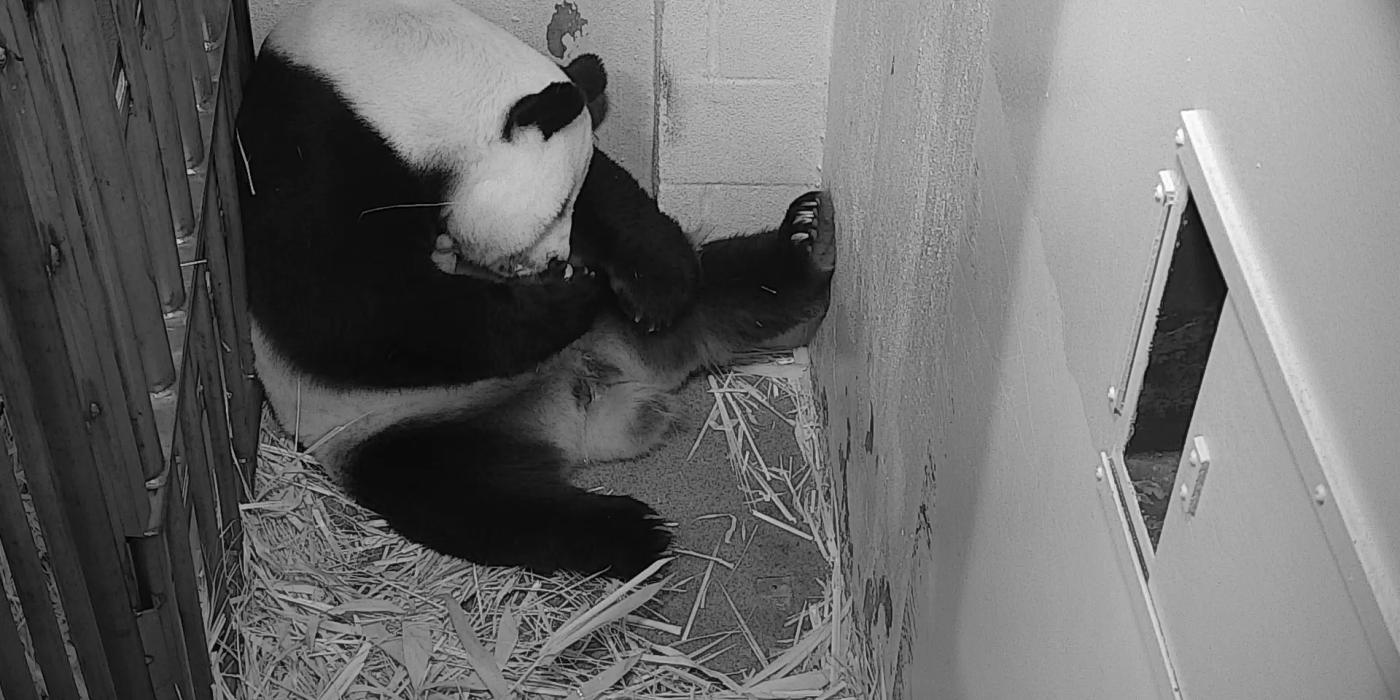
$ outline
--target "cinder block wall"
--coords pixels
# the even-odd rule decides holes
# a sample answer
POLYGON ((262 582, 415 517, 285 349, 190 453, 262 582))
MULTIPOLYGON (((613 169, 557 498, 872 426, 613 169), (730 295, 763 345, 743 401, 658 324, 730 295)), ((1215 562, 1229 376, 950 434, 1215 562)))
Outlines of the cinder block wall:
POLYGON ((657 82, 657 194, 663 207, 702 236, 722 236, 773 225, 791 198, 820 184, 834 0, 661 0, 657 82))

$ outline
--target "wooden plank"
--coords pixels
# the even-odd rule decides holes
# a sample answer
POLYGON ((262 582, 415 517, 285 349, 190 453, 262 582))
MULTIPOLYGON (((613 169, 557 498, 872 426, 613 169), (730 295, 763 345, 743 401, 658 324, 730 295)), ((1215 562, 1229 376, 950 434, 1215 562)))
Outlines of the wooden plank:
POLYGON ((202 110, 206 109, 214 97, 212 78, 209 69, 207 50, 209 39, 200 2, 189 1, 174 4, 178 12, 181 38, 178 44, 185 52, 187 64, 196 102, 202 110))
MULTIPOLYGON (((167 554, 172 571, 174 599, 180 619, 193 698, 197 700, 214 700, 213 686, 214 680, 198 587, 197 572, 190 543, 191 501, 185 497, 185 488, 189 480, 184 451, 183 434, 177 443, 171 469, 170 496, 166 502, 167 554)), ((181 403, 194 404, 195 397, 192 383, 183 381, 181 386, 190 388, 181 392, 181 403)), ((187 365, 184 374, 192 377, 195 371, 187 365)), ((211 620, 219 611, 211 611, 211 620)))
MULTIPOLYGON (((138 488, 140 472, 100 467, 89 447, 93 432, 105 431, 118 439, 104 443, 102 461, 139 463, 140 440, 132 452, 114 451, 133 422, 119 419, 123 406, 132 407, 131 395, 145 399, 140 356, 131 351, 130 334, 103 332, 106 322, 75 330, 75 323, 56 319, 46 286, 49 271, 36 265, 43 259, 60 268, 63 258, 18 258, 11 274, 5 276, 26 293, 23 309, 21 344, 29 359, 39 410, 53 460, 53 478, 33 481, 35 504, 48 527, 67 521, 74 530, 73 544, 84 573, 61 580, 85 583, 96 622, 96 640, 81 640, 79 647, 101 644, 116 695, 141 698, 151 691, 131 610, 130 568, 119 536, 122 529, 135 526, 135 513, 116 514, 142 504, 133 496, 110 499, 111 494, 138 488), (99 364, 109 358, 115 348, 123 381, 137 383, 136 393, 106 384, 101 402, 89 401, 85 412, 77 397, 92 393, 107 377, 91 375, 93 364, 78 368, 65 345, 69 338, 79 347, 96 344, 95 331, 106 345, 96 356, 99 364), (84 377, 82 392, 72 372, 76 368, 84 377)), ((47 130, 77 153, 91 154, 92 138, 81 119, 78 102, 85 101, 112 122, 111 106, 100 75, 89 75, 87 95, 76 94, 67 79, 80 79, 82 71, 67 59, 95 49, 68 35, 98 39, 91 11, 74 19, 58 16, 51 5, 36 6, 32 17, 20 3, 6 2, 6 12, 15 36, 29 48, 25 62, 66 80, 51 82, 57 88, 49 95, 62 118, 54 118, 41 103, 32 118, 48 118, 47 130), (34 41, 35 32, 46 40, 34 41)), ((100 206, 110 181, 95 182, 96 173, 82 158, 70 164, 83 174, 76 178, 80 203, 91 214, 82 220, 92 229, 78 229, 71 218, 60 235, 48 228, 51 252, 56 247, 55 238, 79 230, 86 234, 103 227, 112 208, 100 206)), ((95 266, 103 285, 95 309, 105 308, 126 287, 111 271, 113 258, 109 248, 105 267, 95 266)), ((121 165, 120 143, 107 143, 108 156, 121 165)), ((53 140, 46 147, 58 150, 60 164, 68 156, 53 140)), ((100 233, 84 241, 102 246, 107 240, 100 233)), ((104 318, 115 325, 123 325, 120 312, 104 318)), ((90 270, 90 263, 80 254, 73 262, 90 270)), ((75 640, 93 630, 75 630, 75 640)), ((13 241, 33 245, 34 240, 13 241)))
POLYGON ((155 27, 168 69, 166 79, 179 129, 179 139, 184 157, 184 173, 201 166, 206 152, 204 137, 200 125, 199 113, 190 64, 191 52, 186 45, 180 14, 183 3, 177 3, 172 0, 142 0, 147 5, 148 21, 155 27))
MULTIPOLYGON (((47 576, 42 567, 39 554, 20 494, 20 487, 15 475, 15 466, 6 450, 0 445, 0 541, 11 570, 34 649, 34 657, 45 678, 49 695, 58 698, 78 698, 78 692, 47 586, 47 576)), ((4 697, 11 697, 6 687, 4 697)), ((4 394, 4 387, 0 387, 0 394, 4 394)), ((4 661, 0 666, 9 666, 4 661)))
MULTIPOLYGON (((36 662, 45 678, 49 696, 59 698, 78 698, 78 692, 47 586, 47 577, 40 562, 40 557, 20 495, 20 488, 15 476, 15 466, 6 450, 0 445, 0 541, 11 570, 18 597, 23 608, 36 662)), ((0 661, 0 667, 9 666, 8 662, 0 661)), ((4 697, 11 697, 7 686, 4 697)), ((4 394, 4 387, 0 387, 0 394, 4 394)))
MULTIPOLYGON (((56 481, 55 461, 70 455, 73 451, 49 447, 47 435, 54 433, 62 443, 62 435, 41 417, 44 413, 35 403, 35 385, 30 381, 17 334, 21 329, 15 324, 6 288, 0 286, 0 353, 0 381, 6 389, 6 406, 20 459, 23 463, 31 496, 48 548, 50 567, 59 590, 72 642, 75 647, 89 694, 95 698, 118 698, 99 612, 124 608, 125 600, 106 595, 97 601, 84 569, 85 552, 93 547, 70 534, 69 521, 56 481)), ((80 523, 73 527, 72 532, 84 532, 80 523)), ((119 584, 125 579, 108 575, 119 584)))
MULTIPOLYGON (((238 334, 234 324, 235 310, 240 307, 233 294, 223 218, 224 203, 217 187, 218 178, 211 176, 206 193, 206 211, 202 233, 211 313, 215 335, 211 342, 203 346, 211 361, 200 363, 202 384, 206 387, 205 409, 213 434, 230 435, 233 431, 232 419, 244 417, 231 415, 230 410, 245 410, 247 398, 237 393, 247 386, 233 383, 243 374, 234 348, 238 334), (210 392, 217 386, 218 393, 210 392)), ((237 556, 242 547, 241 520, 238 516, 238 505, 243 499, 244 487, 241 467, 229 441, 215 446, 215 475, 223 529, 224 551, 230 556, 237 556)), ((219 172, 214 165, 210 173, 219 172)))
MULTIPOLYGON (((179 111, 180 105, 172 89, 171 74, 177 69, 182 78, 186 73, 182 64, 178 69, 171 61, 175 51, 167 51, 165 29, 168 24, 163 14, 170 9, 153 0, 137 0, 142 8, 142 19, 140 25, 143 65, 149 86, 151 105, 171 212, 176 240, 188 238, 194 234, 195 218, 188 177, 183 155, 183 141, 179 111)), ((198 127, 197 115, 192 114, 196 131, 198 127)), ((193 113, 192 97, 189 105, 193 113)))
MULTIPOLYGON (((54 611, 51 605, 37 548, 21 503, 19 486, 15 478, 14 465, 4 445, 0 443, 0 541, 16 582, 16 591, 25 611, 36 660, 45 676, 53 679, 48 683, 51 696, 61 698, 76 698, 77 694, 54 611)), ((11 241, 22 238, 21 231, 31 231, 36 226, 23 180, 16 177, 0 178, 0 231, 6 232, 11 241)), ((0 131, 0 168, 12 173, 20 169, 7 132, 0 131)), ((12 343, 7 334, 14 332, 13 322, 4 306, 9 295, 0 287, 0 343, 12 343)), ((8 396, 12 405, 21 400, 18 387, 0 384, 0 396, 8 396)), ((0 94, 0 115, 9 113, 2 93, 0 94)), ((17 359, 10 359, 12 373, 22 364, 17 359)), ((16 252, 5 243, 0 248, 7 255, 16 252)), ((5 366, 0 364, 0 376, 6 372, 5 366)))
MULTIPOLYGON (((122 515, 127 535, 140 534, 150 519, 143 483, 161 473, 164 461, 148 391, 165 391, 174 384, 174 370, 162 319, 163 313, 148 266, 149 253, 144 233, 153 225, 137 198, 139 193, 128 181, 135 177, 108 99, 104 73, 91 63, 92 40, 99 32, 95 8, 81 3, 61 3, 55 12, 51 4, 39 5, 35 14, 41 46, 51 65, 66 70, 64 83, 72 89, 56 91, 71 135, 80 137, 71 145, 80 173, 90 168, 91 179, 80 176, 80 181, 95 187, 102 214, 84 227, 90 248, 95 253, 97 273, 107 289, 107 307, 113 327, 102 340, 114 350, 122 391, 110 397, 109 409, 118 400, 124 403, 135 439, 133 451, 113 455, 126 469, 101 469, 98 474, 116 491, 133 490, 134 494, 107 500, 122 515)), ((132 131, 139 143, 142 134, 155 138, 149 123, 132 131)), ((142 80, 131 62, 127 61, 133 91, 142 80)), ((119 36, 129 33, 129 18, 117 20, 119 36)), ((123 18, 132 12, 129 8, 119 8, 123 18)), ((171 260, 176 251, 169 245, 171 260)))
MULTIPOLYGON (((88 425, 93 443, 109 446, 108 453, 127 455, 137 450, 119 369, 108 339, 112 326, 107 310, 107 298, 84 234, 88 223, 103 217, 93 190, 80 185, 67 123, 61 118, 53 70, 41 57, 37 60, 13 61, 0 76, 8 89, 0 100, 10 106, 3 111, 16 142, 32 146, 16 151, 38 226, 34 236, 12 238, 13 264, 43 262, 43 270, 13 271, 14 281, 27 283, 25 294, 51 295, 56 312, 31 309, 39 327, 57 324, 76 370, 78 404, 90 412, 88 425)), ((21 56, 41 55, 19 3, 6 1, 2 16, 21 56)), ((134 509, 112 510, 113 528, 130 534, 140 527, 134 509)), ((123 504, 140 498, 143 490, 138 479, 129 479, 125 485, 131 495, 123 504)), ((41 299, 30 303, 48 304, 41 299)))
MULTIPOLYGON (((99 507, 76 507, 76 529, 87 534, 77 540, 84 544, 79 554, 91 569, 112 573, 99 575, 91 571, 87 583, 95 605, 104 611, 98 617, 99 627, 108 639, 106 646, 113 668, 118 669, 118 685, 134 691, 148 685, 139 649, 130 644, 134 622, 129 616, 130 606, 118 601, 130 598, 130 562, 120 554, 119 540, 108 539, 109 545, 102 545, 102 539, 110 538, 118 532, 139 528, 141 500, 140 473, 125 469, 97 469, 90 453, 81 462, 57 458, 57 466, 86 476, 67 476, 67 489, 81 491, 80 500, 87 500, 99 507), (101 526, 94 518, 100 515, 108 517, 111 525, 101 526), (109 500, 108 495, 124 491, 130 495, 109 500), (115 511, 101 504, 116 504, 115 511)), ((63 328, 66 340, 78 347, 95 345, 94 331, 102 336, 103 348, 97 352, 97 364, 109 364, 98 375, 89 355, 80 350, 79 358, 89 357, 79 370, 84 377, 97 378, 97 385, 105 384, 101 402, 90 400, 87 414, 92 433, 107 434, 116 440, 105 440, 104 458, 129 463, 150 462, 151 447, 155 447, 155 440, 137 440, 129 431, 133 425, 155 432, 148 417, 150 407, 144 398, 145 382, 140 373, 145 369, 138 358, 133 358, 132 335, 115 330, 105 322, 89 323, 55 323, 40 328, 63 328), (116 362, 126 367, 111 367, 111 347, 117 349, 116 362), (128 449, 110 449, 121 444, 128 449), (121 384, 107 384, 119 378, 121 384)), ((103 272, 112 268, 110 255, 106 266, 97 266, 97 275, 78 244, 96 242, 99 249, 107 242, 105 235, 82 226, 101 228, 111 207, 101 207, 103 191, 100 184, 91 180, 98 173, 88 169, 84 158, 78 158, 76 170, 85 173, 77 178, 80 205, 88 208, 88 216, 71 218, 59 231, 95 234, 91 239, 72 234, 67 240, 72 247, 74 262, 88 273, 77 276, 80 282, 101 279, 103 289, 90 297, 91 304, 77 306, 82 316, 110 305, 131 287, 103 272)), ((73 79, 76 72, 67 60, 72 39, 63 40, 64 32, 70 31, 63 19, 52 14, 52 8, 38 7, 33 18, 10 2, 7 10, 16 27, 34 29, 49 38, 39 46, 29 38, 29 62, 53 76, 73 79)), ((84 94, 75 94, 67 81, 54 81, 59 89, 51 95, 64 119, 48 119, 50 130, 56 122, 71 128, 55 134, 59 139, 49 140, 50 153, 59 148, 57 162, 66 162, 67 155, 56 141, 67 141, 67 146, 78 153, 88 154, 87 142, 92 140, 86 129, 74 130, 70 126, 83 123, 78 105, 84 94)), ((87 96, 90 107, 111 122, 111 109, 101 76, 90 76, 95 70, 88 66, 90 85, 87 96)), ((91 435, 79 434, 71 440, 55 441, 56 448, 75 452, 91 435)), ((91 37, 94 33, 92 16, 88 13, 77 18, 77 35, 91 37)), ((119 143, 111 143, 112 133, 108 132, 108 147, 119 149, 108 157, 123 165, 119 143)), ((123 327, 123 313, 119 310, 103 320, 123 327)), ((49 390, 51 400, 62 400, 62 395, 77 395, 77 391, 58 389, 56 393, 49 390)), ((64 371, 62 363, 48 372, 50 380, 61 376, 64 371)), ((63 189, 72 184, 74 179, 64 178, 63 189)), ((20 31, 21 39, 28 39, 29 32, 20 31)), ((65 416, 81 416, 75 409, 65 416)), ((42 165, 30 172, 43 172, 42 165)), ((50 251, 56 248, 56 242, 50 242, 50 251)), ((80 48, 93 49, 79 42, 80 48)))
MULTIPOLYGON (((234 558, 238 550, 229 548, 227 533, 236 525, 241 534, 241 512, 229 513, 224 495, 226 491, 219 491, 217 501, 220 511, 222 529, 216 534, 221 535, 221 548, 214 553, 219 558, 219 577, 211 583, 210 610, 225 611, 232 595, 243 588, 242 570, 237 566, 242 559, 234 558)), ((241 677, 242 637, 233 625, 225 625, 216 645, 221 649, 220 672, 226 688, 233 697, 240 697, 238 682, 241 677)), ((213 412, 205 413, 206 422, 203 427, 206 432, 205 446, 209 449, 205 457, 209 464, 230 474, 232 460, 226 439, 218 442, 213 439, 214 435, 225 436, 222 422, 218 431, 211 428, 217 418, 213 412), (222 460, 220 454, 226 455, 222 460)), ((220 481, 215 471, 216 484, 220 481)))
POLYGON ((210 348, 214 337, 207 293, 207 281, 201 270, 192 288, 189 334, 186 349, 187 363, 182 394, 192 400, 182 400, 179 405, 181 446, 188 467, 189 493, 194 510, 209 599, 215 601, 223 580, 221 525, 218 512, 218 499, 214 476, 215 467, 205 428, 205 407, 208 389, 202 384, 207 373, 202 365, 217 363, 217 357, 210 348))
POLYGON ((17 624, 8 605, 4 605, 0 611, 0 696, 8 700, 39 700, 39 695, 25 658, 25 653, 17 624))
POLYGON ((227 5, 229 20, 224 37, 225 48, 224 61, 227 65, 223 72, 222 90, 226 91, 233 106, 232 114, 236 116, 237 110, 241 105, 244 86, 251 74, 255 53, 252 37, 248 0, 220 0, 227 5))
MULTIPOLYGON (((20 178, 1 178, 0 229, 8 234, 0 237, 0 336, 0 377, 7 389, 7 406, 20 456, 25 465, 31 493, 49 548, 49 561, 63 601, 71 636, 92 698, 117 697, 94 605, 90 600, 78 550, 70 534, 68 520, 54 482, 54 457, 70 465, 91 464, 93 458, 85 442, 72 442, 62 426, 45 422, 43 415, 82 416, 79 394, 71 376, 55 373, 37 388, 50 391, 47 409, 35 405, 35 387, 29 376, 30 365, 21 354, 21 337, 31 351, 46 359, 61 358, 67 351, 62 340, 54 337, 57 315, 53 300, 44 293, 44 272, 37 277, 23 264, 48 259, 47 273, 71 274, 70 266, 53 266, 53 258, 36 258, 33 247, 34 238, 23 229, 37 226, 20 178), (15 290, 22 292, 20 308, 31 320, 24 324, 11 313, 15 290), (25 327, 40 329, 37 333, 23 333, 25 327), (57 444, 51 452, 48 441, 52 436, 57 444), (52 393, 52 385, 66 393, 52 393)), ((32 136, 33 114, 23 115, 20 105, 8 104, 5 96, 33 97, 19 88, 25 81, 22 67, 11 65, 5 72, 7 90, 0 90, 0 114, 6 118, 7 132, 27 139, 32 136), (11 130, 16 124, 24 129, 11 130)), ((0 16, 0 27, 23 53, 34 48, 27 31, 16 31, 13 15, 16 3, 6 3, 0 16)), ((8 139, 0 137, 0 162, 11 164, 19 160, 8 139)), ((49 197, 58 191, 40 184, 39 196, 49 197)), ((49 244, 50 251, 60 250, 56 244, 49 244)), ((60 294, 70 288, 60 285, 60 294)))
MULTIPOLYGON (((116 330, 112 337, 124 381, 147 390, 161 390, 173 384, 174 371, 162 325, 156 285, 147 273, 142 232, 147 225, 132 182, 134 177, 124 151, 122 133, 113 110, 107 76, 99 57, 101 32, 93 4, 47 2, 36 5, 31 20, 42 56, 55 74, 66 79, 54 85, 64 119, 70 126, 71 152, 84 156, 77 160, 81 186, 94 189, 103 216, 88 222, 88 241, 99 263, 98 272, 107 290, 109 312, 116 330)), ((140 410, 133 416, 140 425, 140 410)), ((151 448, 158 442, 152 437, 151 448)))
POLYGON ((142 606, 136 613, 146 655, 148 668, 158 700, 175 700, 192 694, 183 652, 184 647, 179 619, 170 596, 171 584, 167 563, 164 531, 128 539, 131 554, 143 582, 142 606))

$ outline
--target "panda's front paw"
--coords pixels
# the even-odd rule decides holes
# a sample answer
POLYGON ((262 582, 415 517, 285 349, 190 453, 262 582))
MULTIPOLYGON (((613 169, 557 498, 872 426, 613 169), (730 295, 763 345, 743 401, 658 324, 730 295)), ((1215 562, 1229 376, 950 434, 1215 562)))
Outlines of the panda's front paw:
POLYGON ((433 265, 440 271, 446 274, 457 274, 459 258, 456 252, 456 245, 450 236, 443 234, 436 237, 434 251, 430 256, 433 265))
POLYGON ((647 331, 654 332, 669 327, 692 306, 697 295, 699 280, 699 262, 695 251, 687 245, 666 251, 656 251, 654 255, 639 257, 628 264, 613 264, 608 271, 610 283, 623 315, 647 331))

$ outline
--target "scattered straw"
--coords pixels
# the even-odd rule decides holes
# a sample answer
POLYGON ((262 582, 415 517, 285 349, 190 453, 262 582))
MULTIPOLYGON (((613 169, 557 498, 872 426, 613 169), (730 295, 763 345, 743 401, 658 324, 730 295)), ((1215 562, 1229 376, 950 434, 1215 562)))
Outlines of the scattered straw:
MULTIPOLYGON (((254 493, 243 507, 246 588, 211 628, 234 627, 241 638, 236 666, 241 697, 328 700, 339 698, 631 698, 678 699, 850 698, 842 676, 846 603, 838 574, 823 584, 825 596, 792 617, 793 645, 769 660, 741 618, 738 628, 687 654, 674 647, 689 636, 716 567, 737 567, 714 552, 676 551, 706 561, 704 575, 681 582, 655 578, 664 561, 626 584, 568 574, 542 578, 516 569, 479 567, 425 550, 394 535, 381 520, 350 502, 313 461, 265 424, 254 493), (737 643, 751 648, 765 666, 739 679, 708 668, 705 664, 737 643), (683 626, 655 618, 655 602, 684 586, 698 586, 696 606, 683 626)), ((804 351, 794 355, 771 357, 708 379, 716 402, 704 430, 721 433, 729 445, 729 458, 754 518, 731 518, 722 542, 750 541, 759 527, 772 527, 815 544, 839 572, 828 482, 820 464, 819 434, 804 351), (758 452, 750 424, 760 410, 775 415, 795 431, 804 459, 771 462, 758 452)))

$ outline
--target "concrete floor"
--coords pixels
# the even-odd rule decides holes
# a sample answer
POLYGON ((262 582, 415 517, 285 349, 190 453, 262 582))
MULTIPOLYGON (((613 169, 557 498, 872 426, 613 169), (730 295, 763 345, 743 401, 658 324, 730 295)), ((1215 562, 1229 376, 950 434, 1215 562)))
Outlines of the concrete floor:
MULTIPOLYGON (((714 649, 729 649, 705 666, 725 673, 757 669, 791 644, 794 630, 784 624, 811 599, 821 598, 821 582, 830 579, 830 570, 815 545, 752 517, 728 460, 725 436, 709 430, 693 456, 686 459, 714 404, 703 377, 689 383, 682 391, 682 404, 675 433, 659 450, 642 459, 587 467, 575 475, 574 482, 587 488, 598 487, 629 494, 648 502, 665 517, 678 523, 676 547, 717 556, 736 565, 734 570, 714 566, 704 607, 697 614, 690 641, 678 644, 676 638, 661 633, 657 641, 691 653, 716 639, 713 635, 738 631, 714 649), (743 634, 724 592, 728 594, 766 657, 760 662, 743 634), (696 520, 714 514, 732 514, 740 524, 729 545, 722 542, 733 521, 727 517, 696 520)), ((694 556, 681 556, 668 567, 677 582, 693 576, 683 592, 663 598, 659 613, 665 621, 684 627, 698 593, 707 562, 694 556)), ((751 425, 760 452, 769 463, 782 459, 803 459, 790 427, 770 414, 757 416, 759 422, 751 425)))

